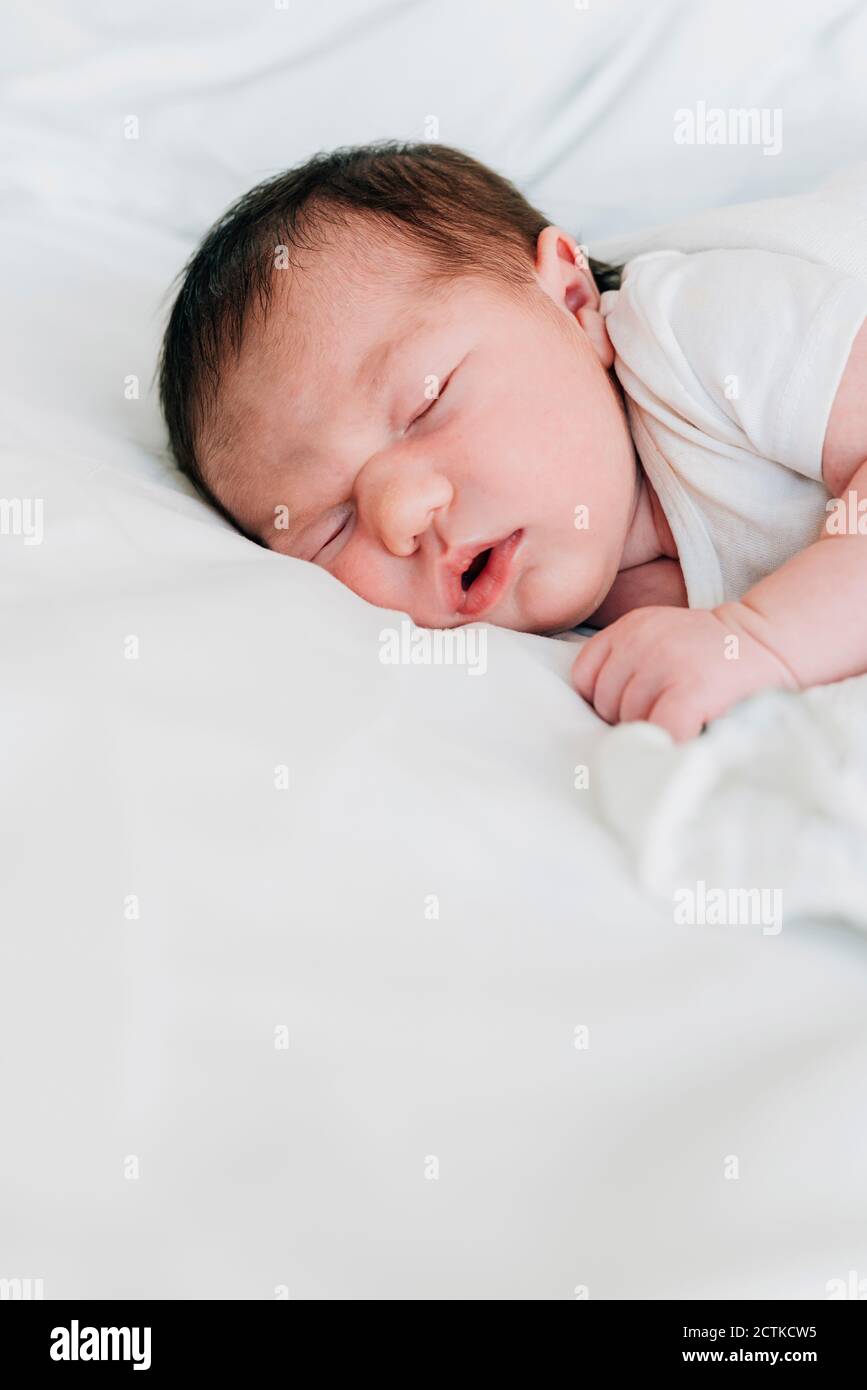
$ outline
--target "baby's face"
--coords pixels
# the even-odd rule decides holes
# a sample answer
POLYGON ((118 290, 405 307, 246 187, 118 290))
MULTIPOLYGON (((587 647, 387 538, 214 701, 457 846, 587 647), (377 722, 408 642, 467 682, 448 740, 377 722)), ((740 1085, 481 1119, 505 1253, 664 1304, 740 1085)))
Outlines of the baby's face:
POLYGON ((372 604, 408 613, 421 626, 449 627, 480 620, 530 632, 555 632, 577 624, 596 610, 616 577, 636 498, 636 458, 620 400, 608 374, 612 355, 591 278, 568 256, 569 235, 549 226, 539 239, 537 300, 524 306, 484 280, 464 279, 433 296, 418 289, 410 252, 388 245, 358 260, 350 255, 317 260, 309 272, 278 283, 267 322, 248 331, 239 365, 230 375, 220 402, 234 436, 224 453, 203 459, 208 484, 245 531, 280 553, 317 563, 372 604), (549 314, 538 307, 547 293, 549 314))

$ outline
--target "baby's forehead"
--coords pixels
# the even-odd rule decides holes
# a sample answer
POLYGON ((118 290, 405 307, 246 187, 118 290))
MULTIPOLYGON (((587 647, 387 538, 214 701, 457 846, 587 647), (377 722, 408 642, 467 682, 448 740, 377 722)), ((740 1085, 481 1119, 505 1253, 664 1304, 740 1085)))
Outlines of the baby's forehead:
POLYGON ((313 263, 283 275, 275 271, 270 298, 265 308, 254 307, 245 324, 241 352, 224 370, 215 406, 221 423, 214 433, 214 443, 226 441, 252 429, 267 429, 266 415, 290 399, 298 420, 347 384, 360 364, 397 340, 448 319, 459 285, 432 283, 425 265, 408 257, 403 248, 386 246, 376 253, 332 255, 318 252, 313 263))
POLYGON ((351 245, 341 253, 321 251, 311 260, 284 273, 275 271, 267 305, 252 305, 245 322, 240 352, 224 364, 203 447, 202 467, 211 486, 223 494, 260 463, 265 468, 288 431, 300 436, 340 397, 345 398, 360 363, 425 323, 434 324, 451 299, 447 286, 434 291, 417 260, 408 259, 402 248, 384 247, 351 254, 351 245))

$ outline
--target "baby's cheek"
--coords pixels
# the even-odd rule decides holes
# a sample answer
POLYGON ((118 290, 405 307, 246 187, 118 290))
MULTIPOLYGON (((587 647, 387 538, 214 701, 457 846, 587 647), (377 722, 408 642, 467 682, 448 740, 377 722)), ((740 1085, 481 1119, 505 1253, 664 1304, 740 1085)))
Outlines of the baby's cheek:
POLYGON ((431 620, 431 614, 417 616, 415 609, 425 596, 416 591, 417 570, 412 562, 389 554, 379 545, 368 542, 362 538, 353 538, 329 568, 334 577, 359 596, 375 606, 409 612, 418 623, 431 620))
POLYGON ((350 541, 330 567, 330 571, 338 580, 367 601, 383 607, 392 606, 389 600, 389 577, 369 545, 350 541))

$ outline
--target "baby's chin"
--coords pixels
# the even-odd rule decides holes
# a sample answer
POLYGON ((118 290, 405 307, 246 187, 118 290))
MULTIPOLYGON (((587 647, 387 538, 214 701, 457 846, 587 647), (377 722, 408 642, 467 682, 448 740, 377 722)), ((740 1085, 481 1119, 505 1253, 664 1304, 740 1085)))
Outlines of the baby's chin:
POLYGON ((521 604, 511 620, 505 615, 502 620, 492 615, 491 621, 513 629, 544 636, 555 636, 571 630, 587 621, 599 607, 614 580, 594 580, 589 586, 586 573, 577 578, 573 575, 546 572, 542 568, 524 576, 520 594, 521 604))

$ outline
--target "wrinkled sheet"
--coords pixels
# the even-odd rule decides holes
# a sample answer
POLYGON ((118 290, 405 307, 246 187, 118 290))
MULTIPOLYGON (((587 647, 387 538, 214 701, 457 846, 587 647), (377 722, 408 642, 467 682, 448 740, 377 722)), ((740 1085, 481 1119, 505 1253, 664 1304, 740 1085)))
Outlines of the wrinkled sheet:
POLYGON ((608 730, 568 688, 573 645, 490 629, 484 678, 457 667, 383 665, 380 633, 402 619, 367 606, 321 572, 252 547, 208 511, 169 467, 151 381, 169 282, 207 223, 251 181, 320 147, 387 134, 418 138, 427 115, 439 115, 441 135, 509 171, 550 214, 600 239, 730 201, 792 193, 856 156, 864 116, 863 11, 847 6, 481 4, 326 4, 260 12, 229 3, 108 6, 94 1, 8 16, 0 102, 4 131, 0 497, 44 502, 42 544, 0 536, 3 743, 0 1119, 0 1277, 43 1279, 45 1297, 444 1298, 827 1296, 829 1282, 867 1268, 864 1184, 867 959, 858 916, 863 687, 744 707, 685 753, 640 728, 608 730), (704 95, 741 104, 755 93, 787 109, 786 144, 776 160, 742 149, 676 166, 669 109, 704 95), (677 922, 672 895, 695 879, 749 874, 760 842, 762 874, 799 876, 802 911, 784 894, 784 929, 677 922), (141 123, 138 142, 122 138, 129 115, 141 123))

